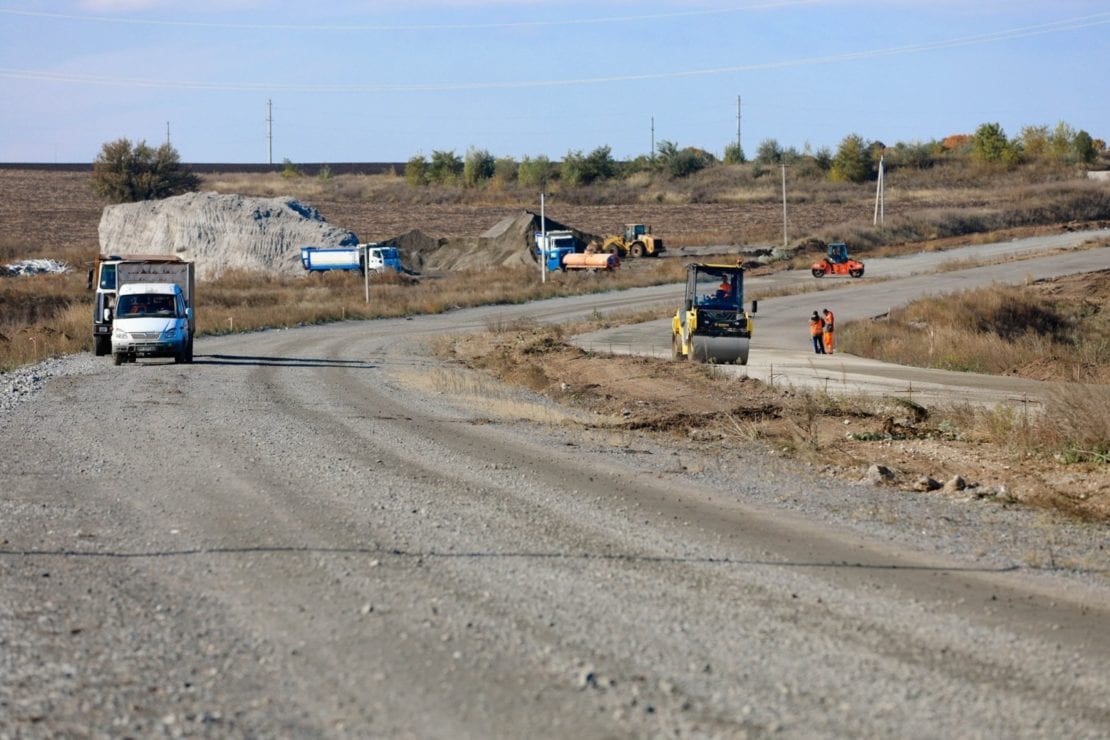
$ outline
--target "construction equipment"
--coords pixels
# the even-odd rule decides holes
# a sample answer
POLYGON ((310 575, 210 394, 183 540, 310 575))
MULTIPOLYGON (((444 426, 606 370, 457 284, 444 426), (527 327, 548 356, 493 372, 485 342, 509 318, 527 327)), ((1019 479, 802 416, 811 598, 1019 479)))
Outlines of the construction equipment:
POLYGON ((365 243, 344 247, 323 247, 301 246, 301 264, 308 272, 319 272, 332 270, 355 271, 362 272, 367 269, 371 272, 381 273, 389 269, 399 272, 403 271, 399 250, 395 247, 383 246, 377 243, 365 243))
POLYGON ((534 255, 542 255, 549 273, 559 270, 565 271, 571 269, 600 270, 613 270, 619 267, 620 259, 616 254, 601 252, 583 252, 580 239, 570 230, 561 230, 535 234, 535 245, 534 255))
POLYGON ((687 265, 687 278, 684 302, 672 319, 672 353, 675 360, 686 358, 693 362, 702 362, 747 364, 753 327, 752 314, 757 312, 757 301, 752 301, 750 313, 744 310, 743 282, 744 267, 729 265, 694 263, 687 265))
POLYGON ((848 275, 854 278, 861 278, 864 273, 864 263, 849 257, 847 244, 841 242, 835 242, 827 244, 827 256, 811 266, 812 275, 819 278, 828 275, 848 275))
POLYGON ((627 224, 623 234, 609 236, 604 239, 601 250, 616 255, 621 258, 628 257, 659 256, 665 249, 662 238, 651 235, 651 227, 644 224, 627 224))

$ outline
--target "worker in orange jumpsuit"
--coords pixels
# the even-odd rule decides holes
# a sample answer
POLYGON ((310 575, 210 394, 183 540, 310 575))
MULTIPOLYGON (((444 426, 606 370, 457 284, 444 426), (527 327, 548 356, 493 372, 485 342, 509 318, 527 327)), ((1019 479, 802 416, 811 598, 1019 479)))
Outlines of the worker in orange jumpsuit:
POLYGON ((815 354, 825 354, 823 342, 824 323, 816 310, 812 314, 809 324, 815 354))
POLYGON ((835 323, 834 314, 826 307, 823 311, 823 333, 824 353, 830 355, 834 353, 834 335, 835 323))

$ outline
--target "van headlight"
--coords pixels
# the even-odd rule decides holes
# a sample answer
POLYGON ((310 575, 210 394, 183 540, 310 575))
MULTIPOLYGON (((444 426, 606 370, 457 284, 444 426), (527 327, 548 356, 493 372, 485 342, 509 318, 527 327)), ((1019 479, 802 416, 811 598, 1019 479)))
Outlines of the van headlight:
POLYGON ((112 335, 113 339, 124 341, 130 341, 130 335, 125 331, 119 328, 114 328, 112 335))
POLYGON ((179 328, 176 326, 170 326, 163 330, 161 335, 161 339, 166 340, 174 340, 178 338, 179 334, 179 328))

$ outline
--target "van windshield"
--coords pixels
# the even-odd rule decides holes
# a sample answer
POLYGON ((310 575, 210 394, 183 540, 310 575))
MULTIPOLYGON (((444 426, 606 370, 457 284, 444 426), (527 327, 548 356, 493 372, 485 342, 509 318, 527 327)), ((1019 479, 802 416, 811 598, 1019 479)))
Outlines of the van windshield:
POLYGON ((176 304, 173 294, 127 294, 119 297, 116 309, 116 317, 121 318, 177 317, 176 304))

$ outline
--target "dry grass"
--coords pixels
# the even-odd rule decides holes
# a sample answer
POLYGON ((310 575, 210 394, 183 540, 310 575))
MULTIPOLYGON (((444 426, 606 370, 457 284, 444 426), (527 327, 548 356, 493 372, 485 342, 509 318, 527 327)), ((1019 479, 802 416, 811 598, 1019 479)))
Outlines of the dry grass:
POLYGON ((884 320, 847 325, 840 340, 843 351, 898 364, 1001 375, 1014 374, 1041 380, 1061 380, 1082 383, 1110 383, 1110 314, 1104 310, 1110 293, 1110 270, 1100 274, 1101 293, 1076 300, 1055 301, 1049 293, 1040 293, 1029 286, 1000 286, 921 300, 898 310, 884 320))
MULTIPOLYGON (((567 272, 550 274, 546 283, 540 283, 537 269, 506 268, 495 271, 459 271, 441 278, 412 280, 399 275, 376 276, 371 280, 370 301, 366 303, 363 278, 357 274, 333 273, 288 276, 257 272, 232 271, 198 286, 196 304, 198 334, 205 335, 312 324, 351 319, 367 319, 441 313, 452 309, 492 304, 521 303, 531 300, 682 281, 684 267, 675 260, 640 260, 635 268, 608 273, 567 272)), ((9 369, 50 357, 91 349, 92 293, 87 290, 84 270, 64 274, 0 279, 0 369, 9 369)))

